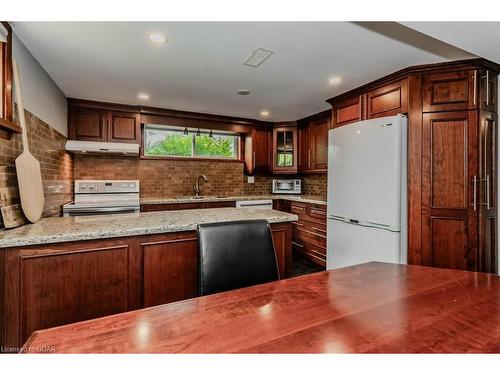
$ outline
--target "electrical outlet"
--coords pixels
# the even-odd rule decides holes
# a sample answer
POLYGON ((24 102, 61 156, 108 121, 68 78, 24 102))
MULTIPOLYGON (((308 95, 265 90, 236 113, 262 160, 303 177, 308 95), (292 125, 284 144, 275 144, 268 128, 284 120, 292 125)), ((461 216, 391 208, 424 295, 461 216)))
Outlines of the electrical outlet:
POLYGON ((255 181, 255 177, 253 176, 248 176, 248 178, 247 182, 251 184, 253 184, 255 181))

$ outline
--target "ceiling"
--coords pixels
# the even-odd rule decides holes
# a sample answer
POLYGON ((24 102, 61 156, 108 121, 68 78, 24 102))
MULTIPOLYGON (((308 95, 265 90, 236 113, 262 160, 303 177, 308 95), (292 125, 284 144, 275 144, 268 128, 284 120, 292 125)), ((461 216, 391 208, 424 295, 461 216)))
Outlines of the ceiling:
POLYGON ((72 97, 130 104, 141 104, 159 107, 252 118, 261 118, 260 111, 269 111, 268 121, 295 120, 329 108, 326 99, 405 67, 414 65, 475 57, 470 53, 403 25, 393 22, 363 23, 335 22, 166 22, 158 23, 136 22, 13 22, 14 31, 61 89, 67 97, 72 97), (260 47, 276 51, 258 68, 249 67, 242 64, 253 50, 260 47), (162 33, 167 39, 167 44, 155 45, 147 38, 150 32, 162 33), (251 95, 241 96, 235 92, 240 89, 249 89, 251 95), (149 93, 149 100, 138 99, 139 92, 149 93), (334 85, 329 82, 331 77, 341 77, 341 82, 334 85))
POLYGON ((404 22, 403 24, 413 29, 448 43, 495 62, 500 63, 500 22, 404 22))

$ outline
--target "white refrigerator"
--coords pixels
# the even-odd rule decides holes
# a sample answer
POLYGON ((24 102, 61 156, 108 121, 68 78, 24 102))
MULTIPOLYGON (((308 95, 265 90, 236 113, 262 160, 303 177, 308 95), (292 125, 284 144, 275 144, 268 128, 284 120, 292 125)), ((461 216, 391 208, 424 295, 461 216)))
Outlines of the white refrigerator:
POLYGON ((357 122, 329 130, 328 188, 327 269, 333 269, 373 261, 396 263, 407 263, 407 117, 398 115, 357 122))

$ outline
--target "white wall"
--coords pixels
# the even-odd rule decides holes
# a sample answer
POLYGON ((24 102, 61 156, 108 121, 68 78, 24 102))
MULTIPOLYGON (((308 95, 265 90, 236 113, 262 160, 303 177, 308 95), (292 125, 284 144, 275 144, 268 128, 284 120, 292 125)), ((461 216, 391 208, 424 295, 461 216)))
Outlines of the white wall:
MULTIPOLYGON (((67 104, 66 97, 56 84, 20 40, 14 33, 13 38, 13 58, 17 63, 20 77, 24 106, 28 110, 39 118, 67 137, 67 104)), ((16 100, 14 95, 14 102, 16 100)))

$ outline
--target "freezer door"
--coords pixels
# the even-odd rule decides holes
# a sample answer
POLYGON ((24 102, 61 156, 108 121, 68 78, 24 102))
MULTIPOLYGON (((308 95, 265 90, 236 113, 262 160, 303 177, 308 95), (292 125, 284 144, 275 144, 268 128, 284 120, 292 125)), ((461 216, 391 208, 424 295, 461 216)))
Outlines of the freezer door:
POLYGON ((402 167, 406 165, 406 139, 406 117, 400 115, 364 121, 329 130, 328 201, 328 212, 329 216, 343 217, 355 219, 369 223, 385 224, 393 230, 399 231, 401 223, 401 194, 402 188, 406 189, 406 182, 401 180, 403 174, 402 167))
POLYGON ((382 229, 351 224, 336 220, 328 219, 327 236, 327 270, 334 269, 372 261, 376 261, 392 263, 406 263, 405 258, 406 247, 401 245, 401 233, 382 229))

